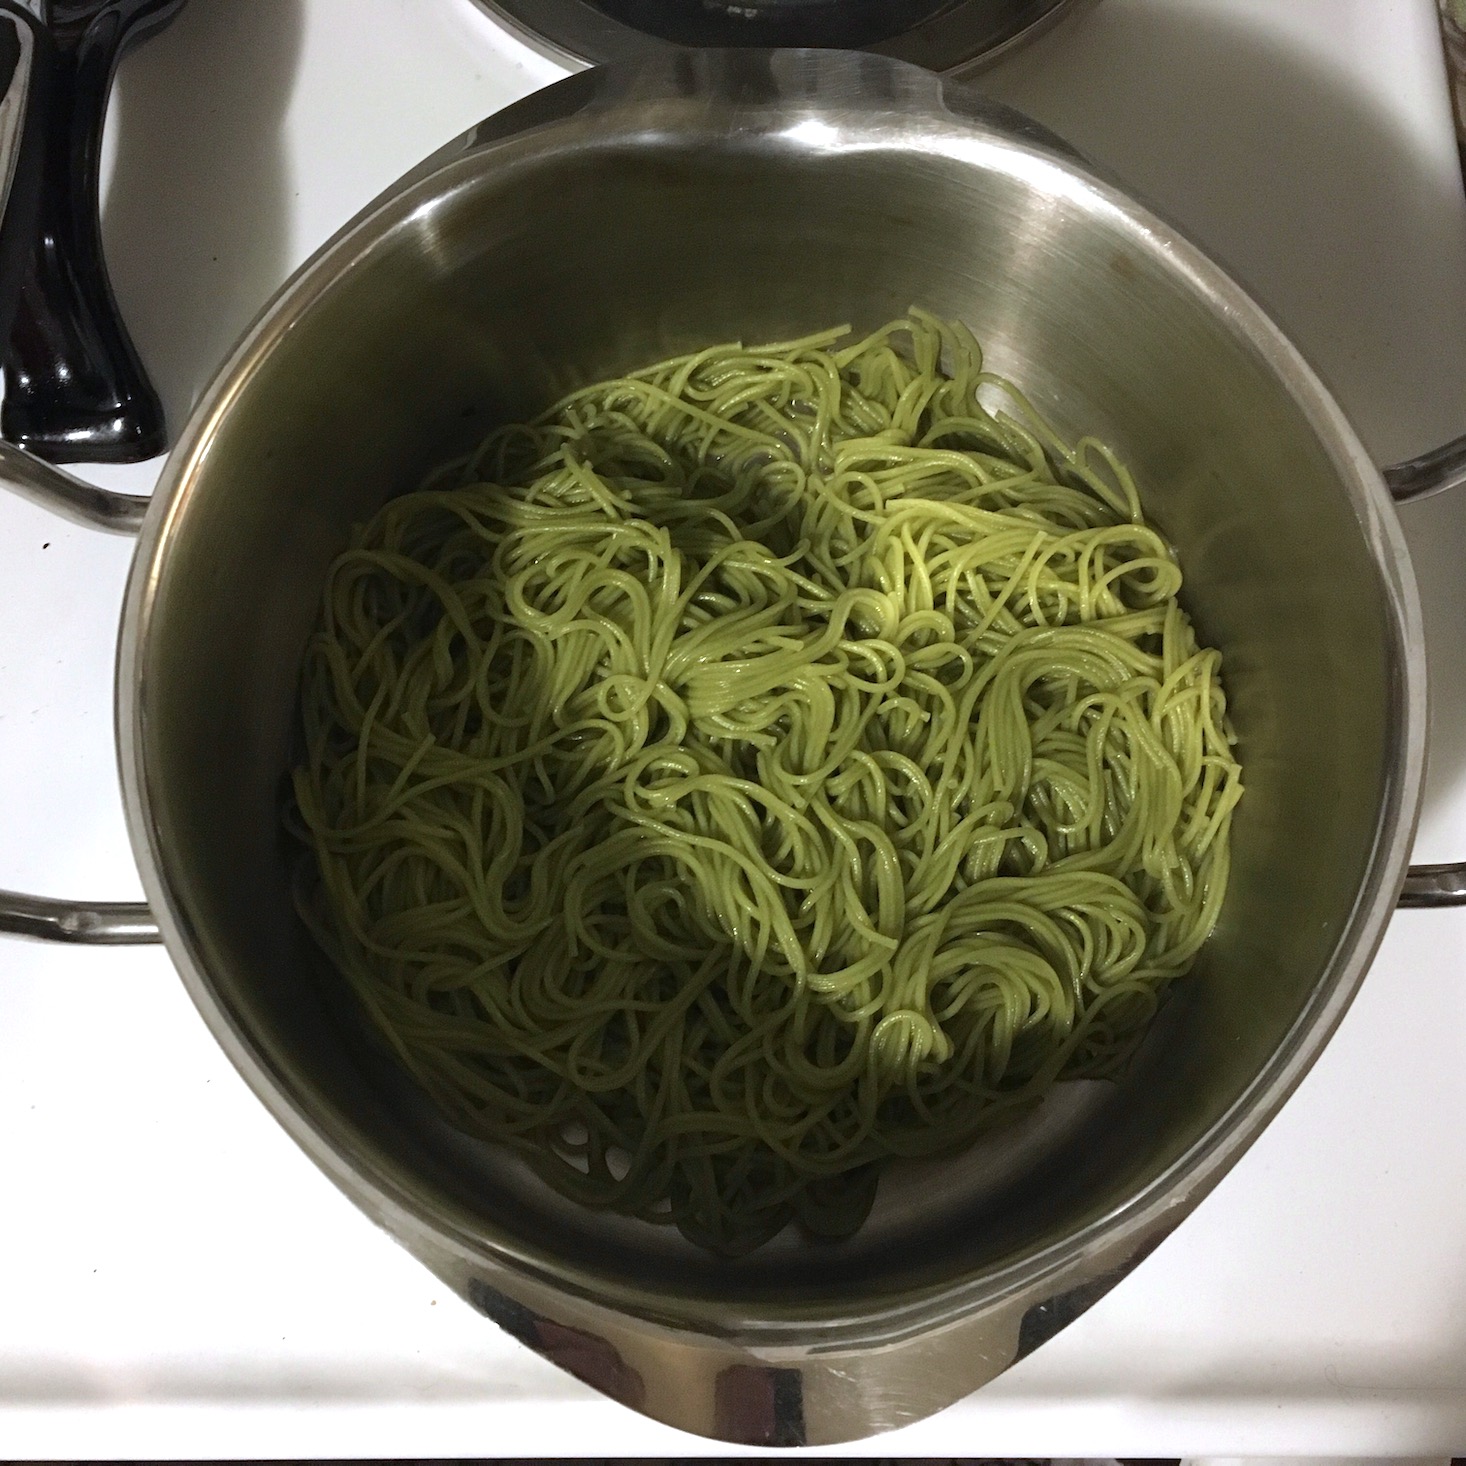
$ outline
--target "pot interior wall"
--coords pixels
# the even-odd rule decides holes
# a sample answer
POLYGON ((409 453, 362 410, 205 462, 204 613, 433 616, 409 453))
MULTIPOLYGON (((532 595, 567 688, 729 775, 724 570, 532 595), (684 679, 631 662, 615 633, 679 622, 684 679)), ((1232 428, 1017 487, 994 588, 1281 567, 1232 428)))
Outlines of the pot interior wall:
POLYGON ((1375 843, 1400 716, 1381 578, 1338 474, 1303 412, 1241 334, 1202 302, 1161 242, 1056 167, 994 140, 836 152, 796 137, 674 141, 670 132, 630 147, 608 139, 538 157, 518 145, 452 165, 394 225, 260 355, 180 486, 187 503, 168 540, 142 668, 140 758, 177 913, 211 989, 203 997, 343 1151, 405 1181, 426 1216, 451 1216, 556 1265, 669 1294, 812 1308, 947 1283, 1071 1234, 1160 1174, 1232 1106, 1324 988, 1375 843), (293 915, 280 814, 300 652, 315 615, 325 568, 355 522, 496 422, 536 410, 569 386, 721 338, 785 338, 840 322, 869 329, 915 304, 964 320, 1064 432, 1098 434, 1133 466, 1149 512, 1178 547, 1200 633, 1221 648, 1248 789, 1235 824, 1233 881, 1221 926, 1124 1084, 1071 1086, 1014 1134, 996 1136, 963 1159, 891 1176, 873 1221, 851 1242, 818 1248, 783 1240, 735 1266, 702 1257, 664 1230, 581 1213, 548 1194, 491 1149, 459 1140, 433 1119, 354 1030, 293 915))

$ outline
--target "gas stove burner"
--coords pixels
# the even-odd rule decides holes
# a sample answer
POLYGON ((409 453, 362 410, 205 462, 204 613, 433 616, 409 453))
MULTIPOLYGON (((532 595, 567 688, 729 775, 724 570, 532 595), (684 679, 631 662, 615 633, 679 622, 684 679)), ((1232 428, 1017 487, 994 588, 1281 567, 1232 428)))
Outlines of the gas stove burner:
POLYGON ((942 71, 987 62, 1038 32, 1079 0, 478 0, 479 4, 539 50, 562 62, 597 64, 637 60, 667 47, 805 47, 873 50, 942 71))

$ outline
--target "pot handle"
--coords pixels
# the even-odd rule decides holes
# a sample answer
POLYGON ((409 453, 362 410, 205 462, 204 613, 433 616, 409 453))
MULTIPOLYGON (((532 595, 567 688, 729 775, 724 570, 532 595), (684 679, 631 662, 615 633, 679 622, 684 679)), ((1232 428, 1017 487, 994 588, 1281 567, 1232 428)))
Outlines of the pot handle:
MULTIPOLYGON (((44 148, 43 126, 55 75, 55 54, 50 35, 30 5, 0 0, 0 341, 5 338, 30 258, 41 191, 41 161, 44 148)), ((77 903, 0 890, 0 932, 72 943, 123 944, 159 941, 161 936, 146 905, 139 903, 77 903)), ((95 488, 8 444, 0 443, 0 480, 24 496, 80 523, 125 532, 137 530, 148 500, 95 488)))
MULTIPOLYGON (((1383 476, 1388 489, 1397 504, 1409 503, 1466 484, 1466 435, 1420 456, 1384 469, 1383 476)), ((1427 865, 1412 865, 1408 870, 1399 901, 1402 907, 1421 908, 1466 905, 1466 863, 1444 863, 1427 865)))
POLYGON ((62 517, 85 527, 130 534, 139 530, 150 501, 148 497, 106 490, 90 484, 12 444, 0 440, 0 485, 62 517))
POLYGON ((157 943, 162 939, 158 927, 146 903, 80 903, 60 899, 36 897, 17 892, 0 890, 0 933, 77 945, 132 945, 157 943))
POLYGON ((1409 503, 1466 484, 1466 435, 1455 439, 1436 449, 1404 462, 1385 468, 1383 475, 1387 488, 1397 504, 1409 503))
MULTIPOLYGON (((122 945, 160 942, 159 928, 144 903, 80 903, 0 889, 0 933, 73 944, 122 945)), ((112 492, 92 486, 12 445, 0 441, 0 484, 68 519, 88 526, 124 533, 135 533, 140 525, 149 500, 143 497, 112 492)))

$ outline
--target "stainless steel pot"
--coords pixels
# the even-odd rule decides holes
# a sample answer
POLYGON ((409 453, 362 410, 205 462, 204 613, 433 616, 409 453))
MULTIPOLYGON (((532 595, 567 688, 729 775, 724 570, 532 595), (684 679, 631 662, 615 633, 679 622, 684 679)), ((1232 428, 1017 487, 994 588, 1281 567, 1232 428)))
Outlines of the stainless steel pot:
MULTIPOLYGON (((584 72, 489 120, 424 164, 343 230, 282 290, 215 379, 180 438, 150 504, 92 489, 8 449, 0 457, 12 486, 84 522, 140 533, 119 642, 117 724, 127 815, 151 911, 0 896, 4 929, 84 942, 163 939, 215 1036, 265 1104, 333 1181, 437 1274, 518 1338, 613 1397, 668 1423, 737 1443, 792 1444, 850 1440, 921 1417, 969 1393, 1075 1318, 1167 1234, 1255 1138, 1317 1056, 1361 980, 1401 890, 1421 791, 1426 707, 1419 605, 1389 491, 1335 404, 1279 330, 1203 253, 1035 126, 956 84, 887 58, 831 52, 674 52, 636 75, 584 72), (1066 1085, 1033 1119, 953 1162, 892 1172, 868 1226, 839 1246, 777 1242, 735 1265, 701 1256, 666 1230, 584 1212, 547 1193, 515 1162, 449 1131, 359 1034, 292 912, 279 816, 298 666, 327 566, 351 525, 495 421, 532 410, 571 385, 719 338, 784 336, 841 321, 872 327, 915 302, 963 319, 1063 429, 1098 432, 1134 466, 1150 509, 1179 549, 1201 632, 1223 649, 1248 788, 1235 827, 1235 874, 1220 927, 1121 1085, 1066 1085)), ((1427 492, 1460 478, 1462 443, 1387 475, 1402 496, 1427 492)), ((1411 874, 1412 902, 1462 899, 1462 867, 1411 874)))

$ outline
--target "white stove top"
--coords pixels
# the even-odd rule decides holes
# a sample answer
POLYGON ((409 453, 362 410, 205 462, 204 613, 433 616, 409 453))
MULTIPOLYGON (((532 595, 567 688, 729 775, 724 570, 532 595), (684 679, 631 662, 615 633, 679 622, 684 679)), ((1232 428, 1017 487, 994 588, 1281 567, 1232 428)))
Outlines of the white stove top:
MULTIPOLYGON (((76 951, 5 941, 0 961, 0 1456, 680 1455, 720 1451, 601 1400, 475 1315, 345 1201, 279 1130, 221 1057, 159 949, 76 951)), ((1443 1454, 1466 1436, 1466 912, 1402 912, 1345 1024, 1277 1122, 1180 1230, 1078 1323, 974 1397, 932 1419, 853 1449, 881 1455, 1443 1454)), ((1108 0, 987 76, 987 85, 1110 166, 1230 262, 1313 359, 1382 461, 1412 454, 1466 429, 1466 219, 1432 0, 1108 0)), ((460 129, 558 74, 463 0, 192 0, 179 20, 125 63, 112 116, 106 231, 118 296, 175 424, 235 335, 286 273, 378 190, 460 129)), ((138 894, 121 816, 111 738, 111 653, 130 544, 66 526, 0 493, 0 885, 117 900, 138 894)), ((1404 516, 1425 599, 1436 710, 1422 859, 1466 857, 1466 494, 1411 507, 1404 516)), ((99 483, 145 491, 157 464, 93 473, 99 483)))

